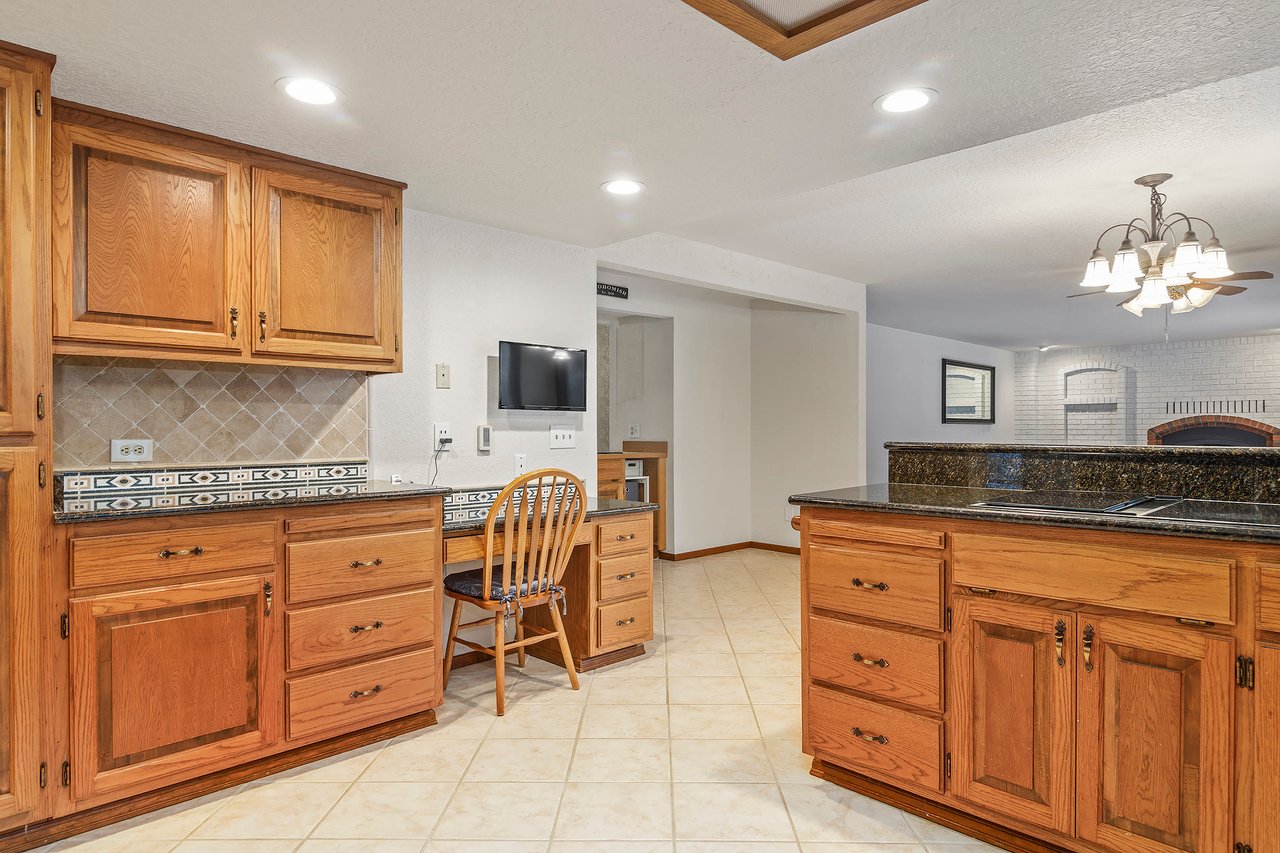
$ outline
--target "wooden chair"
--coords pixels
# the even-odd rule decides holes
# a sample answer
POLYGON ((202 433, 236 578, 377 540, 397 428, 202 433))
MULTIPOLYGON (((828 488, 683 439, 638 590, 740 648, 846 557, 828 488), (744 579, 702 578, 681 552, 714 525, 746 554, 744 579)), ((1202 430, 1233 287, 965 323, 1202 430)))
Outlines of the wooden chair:
POLYGON ((556 638, 572 688, 578 690, 579 684, 557 602, 562 606, 564 590, 559 586, 574 547, 574 541, 586 514, 584 483, 569 472, 556 469, 540 469, 508 483, 492 504, 485 523, 485 560, 482 568, 447 575, 444 580, 445 594, 454 600, 443 664, 443 682, 447 687, 456 642, 496 658, 496 714, 504 715, 504 669, 506 653, 515 648, 519 667, 525 666, 525 646, 556 638), (461 629, 493 624, 495 645, 491 647, 456 637, 461 629), (527 608, 547 604, 554 630, 524 625, 523 614, 527 608), (493 614, 465 624, 458 624, 463 601, 493 614), (506 626, 512 615, 516 621, 516 641, 506 642, 506 626))

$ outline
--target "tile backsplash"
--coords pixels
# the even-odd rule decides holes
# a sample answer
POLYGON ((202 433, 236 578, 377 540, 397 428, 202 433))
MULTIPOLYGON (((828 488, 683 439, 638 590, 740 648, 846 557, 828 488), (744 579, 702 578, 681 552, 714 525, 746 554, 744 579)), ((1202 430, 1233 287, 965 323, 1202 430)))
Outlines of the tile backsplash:
POLYGON ((201 465, 235 463, 312 461, 367 458, 367 376, 360 372, 311 368, 75 356, 59 356, 55 359, 53 399, 55 469, 109 465, 112 438, 151 438, 154 442, 153 461, 139 465, 201 465))

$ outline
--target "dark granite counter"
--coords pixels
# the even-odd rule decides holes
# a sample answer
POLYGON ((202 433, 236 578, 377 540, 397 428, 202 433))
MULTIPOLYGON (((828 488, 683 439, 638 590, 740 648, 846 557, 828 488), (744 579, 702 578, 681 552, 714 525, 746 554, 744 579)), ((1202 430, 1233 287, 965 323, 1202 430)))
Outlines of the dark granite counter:
MULTIPOLYGON (((603 517, 655 511, 659 508, 657 504, 606 498, 588 498, 586 520, 603 517)), ((479 518, 446 523, 443 527, 445 535, 462 535, 483 532, 486 519, 479 518)))
POLYGON ((411 483, 393 484, 387 481, 370 480, 356 486, 353 490, 341 495, 327 494, 302 497, 292 496, 278 498, 169 507, 150 507, 142 509, 71 511, 54 511, 54 523, 73 523, 183 515, 192 515, 268 508, 353 503, 447 495, 453 490, 448 487, 411 483))

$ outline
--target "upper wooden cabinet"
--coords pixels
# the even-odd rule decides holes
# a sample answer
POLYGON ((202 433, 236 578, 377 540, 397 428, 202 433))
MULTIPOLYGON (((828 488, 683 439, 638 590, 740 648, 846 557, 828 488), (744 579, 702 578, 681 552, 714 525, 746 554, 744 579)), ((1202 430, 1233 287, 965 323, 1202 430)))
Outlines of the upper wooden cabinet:
POLYGON ((59 123, 54 129, 53 156, 54 239, 59 285, 55 302, 55 335, 82 341, 241 352, 240 316, 247 313, 250 266, 248 171, 237 162, 114 133, 59 123))
POLYGON ((0 331, 0 434, 32 433, 35 419, 35 327, 37 283, 40 268, 37 229, 39 157, 36 109, 36 75, 30 71, 0 63, 0 331))
POLYGON ((403 185, 142 121, 59 102, 54 125, 53 164, 55 352, 344 367, 370 371, 400 370, 400 201, 403 185))
POLYGON ((340 186, 279 171, 257 169, 253 171, 254 305, 256 313, 253 346, 255 353, 394 361, 398 347, 399 256, 398 199, 389 195, 340 186))

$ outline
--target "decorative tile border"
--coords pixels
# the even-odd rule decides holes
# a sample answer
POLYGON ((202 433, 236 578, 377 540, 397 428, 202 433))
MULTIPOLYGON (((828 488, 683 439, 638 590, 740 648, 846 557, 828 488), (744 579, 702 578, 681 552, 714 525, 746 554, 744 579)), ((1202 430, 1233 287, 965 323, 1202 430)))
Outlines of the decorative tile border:
MULTIPOLYGON (((443 502, 444 525, 485 521, 492 505, 504 486, 464 489, 456 489, 444 497, 443 502)), ((565 485, 561 485, 556 488, 556 496, 563 495, 565 485)), ((516 496, 518 500, 522 492, 517 491, 516 496)), ((544 507, 550 496, 542 502, 544 507)))
POLYGON ((362 459, 328 462, 267 465, 63 471, 54 474, 55 506, 63 512, 85 512, 183 508, 331 495, 336 496, 362 492, 368 488, 368 461, 362 459))

